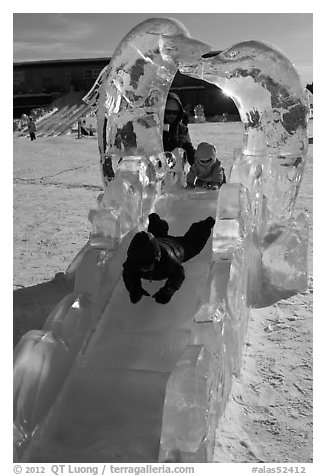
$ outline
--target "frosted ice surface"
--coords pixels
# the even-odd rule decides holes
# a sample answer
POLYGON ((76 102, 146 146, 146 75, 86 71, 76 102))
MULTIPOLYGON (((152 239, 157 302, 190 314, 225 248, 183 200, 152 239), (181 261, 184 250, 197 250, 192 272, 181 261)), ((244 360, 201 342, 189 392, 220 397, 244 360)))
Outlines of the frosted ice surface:
POLYGON ((72 293, 67 295, 61 300, 48 317, 44 325, 44 330, 52 330, 53 334, 69 348, 70 352, 76 353, 79 349, 84 339, 87 332, 90 328, 92 324, 91 308, 91 304, 90 300, 86 294, 80 294, 72 293))
POLYGON ((208 436, 211 431, 215 432, 215 408, 216 390, 212 388, 215 384, 215 376, 217 368, 217 361, 210 356, 204 346, 195 345, 187 347, 170 376, 167 384, 163 417, 159 462, 205 462, 211 459, 213 450, 211 440, 208 436))
POLYGON ((162 330, 152 329, 145 331, 141 328, 140 331, 134 330, 109 332, 105 339, 99 339, 97 345, 92 347, 87 354, 82 357, 79 363, 80 367, 91 367, 111 369, 122 368, 131 370, 150 371, 171 372, 174 366, 175 362, 183 351, 189 340, 190 331, 185 329, 162 330), (102 358, 105 354, 105 360, 102 358))
POLYGON ((277 300, 285 298, 306 289, 308 277, 307 247, 309 231, 309 224, 307 215, 301 212, 298 216, 291 220, 289 224, 278 229, 272 229, 264 237, 262 257, 262 277, 260 297, 254 307, 261 307, 269 305, 277 300))
POLYGON ((125 260, 126 253, 131 240, 136 230, 134 230, 125 236, 117 249, 113 250, 104 250, 95 246, 90 248, 84 255, 83 259, 76 273, 75 282, 74 293, 87 295, 91 302, 89 314, 89 318, 95 321, 100 317, 100 313, 107 302, 114 288, 121 276, 122 265, 125 260))
MULTIPOLYGON (((208 45, 192 39, 182 23, 172 19, 154 18, 137 25, 119 44, 109 64, 102 72, 85 100, 96 108, 99 151, 104 188, 89 216, 92 228, 89 241, 67 270, 67 275, 75 277, 74 291, 60 302, 47 319, 45 329, 24 336, 15 350, 14 378, 15 412, 14 427, 15 459, 27 461, 114 461, 118 462, 153 461, 194 462, 211 461, 216 426, 227 402, 233 378, 239 374, 251 307, 270 305, 305 288, 307 279, 308 220, 304 214, 293 218, 293 211, 304 169, 308 142, 307 125, 309 110, 307 98, 295 68, 282 52, 257 40, 239 43, 218 54, 210 54, 208 45), (218 192, 184 190, 187 165, 182 149, 165 154, 162 142, 163 117, 167 95, 178 68, 183 73, 219 86, 232 97, 238 108, 244 127, 243 148, 237 151, 228 182, 218 192), (186 280, 168 305, 159 307, 152 298, 145 298, 136 305, 130 304, 121 281, 121 271, 131 239, 136 232, 147 227, 148 213, 159 212, 171 224, 171 233, 181 234, 193 221, 211 216, 216 218, 212 239, 196 259, 185 264, 186 280)), ((155 282, 147 285, 153 295, 155 282)))
POLYGON ((163 152, 155 157, 151 157, 152 162, 155 164, 156 175, 156 179, 161 182, 159 193, 170 193, 179 189, 186 187, 186 176, 190 169, 190 166, 186 159, 185 151, 181 148, 176 148, 171 152, 163 152))
POLYGON ((100 236, 106 237, 108 242, 112 247, 118 243, 122 238, 138 224, 142 212, 141 205, 141 183, 137 174, 128 173, 128 178, 134 182, 132 183, 125 178, 122 173, 120 177, 117 173, 116 179, 111 182, 109 187, 107 187, 99 205, 97 210, 90 210, 89 219, 92 223, 93 227, 93 232, 92 234, 93 242, 95 237, 100 236))
POLYGON ((217 203, 216 222, 213 231, 213 252, 216 256, 216 259, 221 258, 230 258, 242 239, 247 234, 247 230, 249 199, 247 189, 242 186, 241 183, 224 184, 220 189, 217 203))
POLYGON ((203 79, 220 87, 233 99, 238 108, 245 129, 242 150, 243 154, 242 162, 252 162, 254 156, 264 156, 262 181, 268 208, 271 214, 270 221, 274 223, 290 217, 301 180, 308 146, 307 125, 309 109, 306 96, 299 77, 293 65, 285 55, 274 47, 258 41, 246 41, 237 44, 214 56, 206 55, 199 62, 181 66, 180 71, 193 77, 203 79))
POLYGON ((86 252, 90 247, 90 244, 88 240, 84 247, 80 250, 69 265, 66 270, 66 278, 68 279, 72 279, 75 275, 75 274, 81 263, 86 252))
POLYGON ((186 183, 186 176, 189 169, 189 164, 187 164, 183 149, 178 148, 171 152, 163 152, 149 157, 139 156, 125 156, 120 158, 115 168, 114 178, 105 189, 104 193, 98 197, 98 209, 90 209, 89 218, 93 226, 93 230, 90 242, 92 246, 101 246, 109 248, 115 247, 123 237, 145 219, 152 210, 155 199, 163 192, 170 192, 184 187, 186 183))
MULTIPOLYGON (((173 19, 153 18, 138 25, 122 40, 111 59, 110 64, 102 73, 95 86, 84 99, 89 103, 95 103, 97 108, 99 148, 103 165, 105 154, 136 155, 141 155, 148 157, 163 152, 162 135, 163 120, 166 98, 175 75, 181 64, 197 61, 201 58, 202 54, 209 51, 209 46, 190 37, 189 33, 181 23, 173 19)), ((103 180, 106 185, 109 179, 103 167, 103 180)))
POLYGON ((16 432, 15 450, 19 454, 20 450, 33 433, 36 427, 49 410, 61 388, 72 363, 72 356, 64 343, 56 338, 51 331, 34 330, 29 332, 24 335, 17 345, 14 352, 14 373, 13 377, 14 385, 13 393, 14 399, 13 409, 16 432))
POLYGON ((74 367, 63 389, 60 397, 55 403, 54 408, 34 436, 33 444, 27 450, 25 458, 30 461, 73 463, 77 461, 86 463, 104 461, 117 463, 130 462, 157 462, 162 416, 162 407, 168 373, 120 369, 92 368, 82 368, 74 367))

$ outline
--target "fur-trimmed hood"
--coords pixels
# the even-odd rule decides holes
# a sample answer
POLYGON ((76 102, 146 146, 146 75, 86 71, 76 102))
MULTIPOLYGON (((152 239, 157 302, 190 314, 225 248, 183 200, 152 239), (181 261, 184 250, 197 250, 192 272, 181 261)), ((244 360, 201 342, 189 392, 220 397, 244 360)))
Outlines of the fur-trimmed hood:
POLYGON ((167 103, 169 99, 173 100, 178 103, 179 109, 179 113, 177 117, 177 121, 179 122, 182 121, 183 117, 184 117, 185 113, 182 103, 178 95, 174 93, 170 92, 169 91, 166 102, 167 103))

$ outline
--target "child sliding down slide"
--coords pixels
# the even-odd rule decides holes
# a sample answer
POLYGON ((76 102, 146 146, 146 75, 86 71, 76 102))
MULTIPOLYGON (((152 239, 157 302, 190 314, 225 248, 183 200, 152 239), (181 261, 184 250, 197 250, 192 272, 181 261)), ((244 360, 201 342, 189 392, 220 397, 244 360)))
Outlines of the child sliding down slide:
POLYGON ((212 217, 208 217, 204 220, 192 224, 189 229, 183 236, 175 237, 168 235, 169 226, 167 222, 159 217, 156 213, 149 214, 149 224, 147 232, 143 231, 136 234, 132 240, 127 252, 127 259, 123 265, 123 276, 124 284, 129 292, 131 303, 137 303, 141 299, 143 295, 150 296, 148 292, 142 288, 141 278, 149 280, 161 280, 166 279, 165 285, 158 290, 153 296, 157 303, 165 304, 169 302, 173 295, 181 286, 185 278, 185 274, 184 269, 181 263, 186 262, 201 252, 210 236, 215 221, 212 217))

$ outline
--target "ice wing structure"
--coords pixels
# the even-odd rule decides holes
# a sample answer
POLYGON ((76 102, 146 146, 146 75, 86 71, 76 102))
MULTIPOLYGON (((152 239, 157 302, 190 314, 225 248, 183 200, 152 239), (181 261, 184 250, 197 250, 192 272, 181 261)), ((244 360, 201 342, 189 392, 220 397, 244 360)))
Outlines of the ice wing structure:
MULTIPOLYGON (((209 46, 191 38, 185 27, 174 19, 153 18, 135 27, 122 41, 85 100, 96 108, 98 121, 98 139, 104 191, 98 198, 98 205, 88 213, 93 229, 89 241, 68 268, 67 275, 75 280, 74 290, 63 299, 49 315, 43 329, 27 332, 16 346, 14 366, 14 460, 25 462, 211 462, 213 457, 215 431, 228 399, 233 377, 239 375, 243 348, 251 308, 267 306, 304 289, 307 283, 307 258, 308 224, 306 215, 293 216, 293 209, 303 173, 307 148, 307 123, 309 110, 303 87, 291 62, 277 48, 255 41, 241 42, 217 55, 209 53, 209 46), (171 159, 162 152, 162 125, 166 98, 177 68, 184 73, 210 82, 227 91, 237 104, 244 126, 243 147, 235 159, 228 182, 219 191, 201 190, 190 191, 184 187, 186 168, 182 150, 176 149, 171 159), (211 216, 217 218, 212 237, 198 256, 185 264, 186 278, 183 285, 168 304, 160 305, 147 296, 136 304, 131 304, 121 278, 122 267, 130 241, 136 232, 147 228, 149 213, 154 211, 169 222, 171 234, 183 234, 192 222, 211 216)), ((162 283, 145 282, 144 286, 152 295, 162 283)))

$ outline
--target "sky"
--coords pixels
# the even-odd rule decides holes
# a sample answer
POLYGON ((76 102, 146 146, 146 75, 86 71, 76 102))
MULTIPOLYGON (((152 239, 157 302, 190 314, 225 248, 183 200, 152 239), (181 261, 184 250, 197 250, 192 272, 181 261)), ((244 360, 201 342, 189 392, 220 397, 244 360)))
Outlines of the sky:
POLYGON ((13 62, 40 60, 107 57, 112 55, 122 38, 135 26, 147 18, 165 16, 178 19, 185 25, 192 37, 207 43, 215 50, 222 50, 239 42, 252 39, 270 43, 282 50, 295 66, 302 79, 303 84, 311 83, 313 79, 313 13, 95 13, 91 12, 79 13, 39 13, 35 12, 21 13, 17 11, 13 15, 13 62))

